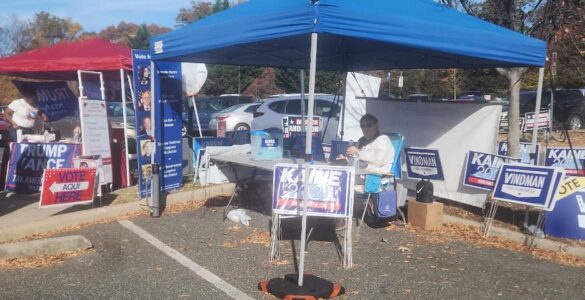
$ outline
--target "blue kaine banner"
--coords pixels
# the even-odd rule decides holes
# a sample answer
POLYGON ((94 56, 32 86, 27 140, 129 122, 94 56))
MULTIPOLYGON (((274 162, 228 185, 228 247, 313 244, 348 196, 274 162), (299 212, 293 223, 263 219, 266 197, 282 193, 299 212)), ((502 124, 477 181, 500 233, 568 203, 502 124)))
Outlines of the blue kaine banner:
POLYGON ((536 207, 544 210, 548 210, 552 209, 553 199, 556 193, 559 184, 564 176, 563 172, 555 168, 504 164, 501 167, 493 192, 493 198, 499 200, 536 207))
POLYGON ((11 145, 10 159, 8 165, 6 183, 6 190, 19 192, 30 193, 39 192, 42 184, 42 177, 45 169, 50 169, 69 168, 73 166, 73 159, 80 154, 80 145, 76 144, 61 144, 57 143, 53 144, 13 143, 11 145))
MULTIPOLYGON (((353 185, 354 173, 353 168, 347 167, 339 167, 319 165, 311 165, 309 172, 309 191, 307 209, 307 215, 314 216, 320 216, 341 218, 351 216, 353 212, 353 185)), ((277 164, 274 168, 273 200, 272 203, 273 212, 278 214, 293 215, 302 215, 304 183, 304 167, 296 164, 277 164)))
MULTIPOLYGON (((534 165, 538 165, 539 159, 539 147, 538 143, 536 146, 536 151, 531 151, 532 147, 531 143, 520 143, 520 162, 525 164, 534 165), (535 153, 534 157, 531 158, 531 153, 535 153)), ((498 142, 498 155, 508 156, 508 146, 507 142, 498 142)))
POLYGON ((472 187, 491 191, 493 187, 500 168, 505 163, 519 161, 509 157, 498 155, 472 151, 468 151, 465 169, 464 180, 463 184, 472 187))
MULTIPOLYGON (((56 121, 72 114, 77 110, 78 106, 77 98, 69 88, 66 82, 25 82, 29 84, 33 85, 36 89, 39 108, 47 115, 49 121, 56 121)), ((18 90, 24 83, 23 81, 12 81, 18 90)))
POLYGON ((574 176, 581 176, 585 175, 585 149, 581 148, 574 148, 572 154, 570 148, 547 148, 545 158, 545 166, 549 166, 558 168, 562 168, 566 171, 567 175, 574 176))
POLYGON ((413 147, 405 148, 406 157, 407 173, 408 179, 417 179, 426 178, 434 180, 444 180, 444 176, 438 150, 413 147))

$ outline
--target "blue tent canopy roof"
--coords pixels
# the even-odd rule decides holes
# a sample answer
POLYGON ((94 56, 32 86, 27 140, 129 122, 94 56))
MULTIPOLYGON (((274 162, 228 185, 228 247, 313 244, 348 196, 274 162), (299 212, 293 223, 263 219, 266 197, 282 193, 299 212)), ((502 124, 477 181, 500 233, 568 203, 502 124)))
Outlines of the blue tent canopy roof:
POLYGON ((153 60, 168 60, 220 64, 305 68, 309 67, 310 35, 314 32, 318 33, 317 68, 321 70, 346 71, 421 68, 477 68, 534 66, 541 67, 545 64, 546 46, 544 42, 478 19, 428 0, 321 0, 314 4, 309 0, 250 0, 226 11, 211 16, 169 33, 152 37, 151 56, 153 60))

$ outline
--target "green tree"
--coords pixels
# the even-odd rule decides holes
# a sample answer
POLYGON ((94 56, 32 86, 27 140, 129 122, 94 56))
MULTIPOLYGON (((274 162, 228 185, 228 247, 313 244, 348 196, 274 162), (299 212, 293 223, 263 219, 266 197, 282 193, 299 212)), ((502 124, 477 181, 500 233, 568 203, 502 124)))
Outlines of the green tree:
MULTIPOLYGON (((329 93, 334 94, 341 93, 340 86, 344 78, 343 77, 345 73, 335 72, 317 72, 315 82, 315 91, 318 93, 329 93)), ((277 86, 285 91, 285 93, 300 93, 301 90, 300 85, 300 71, 295 69, 283 69, 275 68, 276 82, 277 86)), ((305 89, 308 90, 308 72, 305 72, 305 89)))
POLYGON ((70 18, 62 18, 52 15, 47 12, 42 11, 35 14, 30 24, 30 31, 32 35, 31 48, 38 48, 53 45, 63 41, 72 41, 77 39, 82 32, 82 28, 80 24, 75 22, 72 22, 70 18))
POLYGON ((142 24, 138 29, 134 35, 135 36, 131 36, 128 38, 129 46, 130 48, 135 49, 149 49, 150 41, 150 34, 146 25, 147 24, 142 24))

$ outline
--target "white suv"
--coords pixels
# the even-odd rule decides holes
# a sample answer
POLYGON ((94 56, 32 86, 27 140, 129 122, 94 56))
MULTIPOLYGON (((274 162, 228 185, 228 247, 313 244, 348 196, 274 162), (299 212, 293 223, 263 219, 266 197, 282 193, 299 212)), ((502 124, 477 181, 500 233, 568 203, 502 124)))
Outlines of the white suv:
MULTIPOLYGON (((301 94, 283 94, 273 96, 263 100, 263 102, 254 113, 254 118, 251 125, 251 130, 261 130, 271 128, 277 128, 283 131, 283 118, 289 116, 301 116, 301 94)), ((340 109, 343 98, 328 94, 315 94, 315 102, 314 115, 322 118, 322 122, 320 125, 320 131, 324 137, 324 142, 329 143, 333 140, 338 139, 337 134, 340 109)), ((308 100, 305 99, 305 107, 308 107, 308 100)), ((308 94, 304 96, 308 99, 308 94)))

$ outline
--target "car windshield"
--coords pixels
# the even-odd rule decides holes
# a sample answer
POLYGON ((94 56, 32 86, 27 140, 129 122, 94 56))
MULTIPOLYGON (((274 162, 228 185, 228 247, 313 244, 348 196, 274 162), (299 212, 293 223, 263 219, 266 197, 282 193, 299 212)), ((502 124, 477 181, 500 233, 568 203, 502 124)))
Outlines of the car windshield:
POLYGON ((198 110, 205 111, 218 112, 225 109, 225 107, 221 104, 217 102, 213 101, 203 100, 195 100, 196 105, 198 110))
MULTIPOLYGON (((123 117, 123 104, 120 102, 108 102, 107 107, 107 115, 110 117, 123 117)), ((126 113, 128 117, 136 115, 135 114, 135 113, 131 103, 128 103, 126 109, 126 113)))

